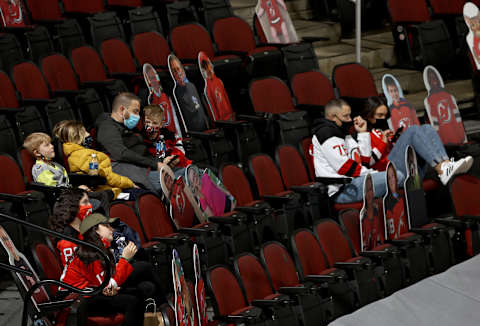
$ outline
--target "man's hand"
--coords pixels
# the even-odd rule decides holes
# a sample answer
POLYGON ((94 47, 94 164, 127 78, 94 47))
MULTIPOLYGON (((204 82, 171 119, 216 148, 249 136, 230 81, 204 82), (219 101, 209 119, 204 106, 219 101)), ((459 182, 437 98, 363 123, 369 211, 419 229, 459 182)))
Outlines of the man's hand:
POLYGON ((353 119, 355 129, 358 133, 362 132, 366 132, 367 130, 367 124, 366 120, 365 120, 360 116, 358 116, 353 119))

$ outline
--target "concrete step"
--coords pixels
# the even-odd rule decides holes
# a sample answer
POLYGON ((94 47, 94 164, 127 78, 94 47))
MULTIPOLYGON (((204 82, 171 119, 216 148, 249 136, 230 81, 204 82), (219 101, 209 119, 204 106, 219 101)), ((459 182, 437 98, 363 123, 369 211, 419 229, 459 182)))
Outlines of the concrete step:
POLYGON ((332 22, 325 21, 321 22, 317 21, 301 20, 293 20, 293 23, 297 32, 298 37, 300 38, 309 36, 314 37, 324 37, 330 39, 327 41, 315 42, 314 45, 315 48, 321 48, 328 45, 337 44, 340 40, 341 31, 340 30, 340 24, 332 22))

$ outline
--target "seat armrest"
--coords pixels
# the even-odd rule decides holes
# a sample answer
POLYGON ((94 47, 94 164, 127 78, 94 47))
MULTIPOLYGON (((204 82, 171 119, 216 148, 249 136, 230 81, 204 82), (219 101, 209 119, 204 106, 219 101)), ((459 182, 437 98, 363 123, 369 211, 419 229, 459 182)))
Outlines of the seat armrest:
POLYGON ((328 41, 331 39, 327 37, 309 36, 304 36, 300 39, 302 39, 302 42, 309 43, 317 42, 322 41, 328 41))
POLYGON ((200 131, 189 131, 190 136, 191 136, 195 138, 204 139, 212 139, 217 138, 217 134, 216 132, 208 133, 200 131))
POLYGON ((290 189, 291 190, 298 193, 310 193, 310 192, 319 190, 324 189, 324 185, 320 183, 314 183, 307 185, 291 186, 290 189))
POLYGON ((278 296, 273 299, 262 299, 252 300, 251 304, 254 306, 262 308, 263 307, 270 307, 279 305, 283 305, 287 304, 291 302, 291 300, 287 295, 283 295, 283 294, 278 296))
POLYGON ((294 287, 296 286, 292 286, 290 287, 280 287, 278 290, 279 293, 289 295, 300 295, 310 293, 310 287, 300 286, 294 287))
POLYGON ((369 258, 365 257, 360 257, 357 261, 353 262, 338 262, 334 263, 334 267, 336 268, 343 269, 351 269, 349 270, 356 269, 354 270, 363 269, 371 265, 371 261, 369 258))
POLYGON ((57 90, 53 92, 53 95, 56 97, 69 97, 76 96, 83 93, 81 90, 57 90))
POLYGON ((29 194, 14 195, 12 194, 0 193, 0 200, 3 200, 13 202, 22 203, 28 201, 34 200, 34 198, 29 194))
POLYGON ((93 187, 106 184, 106 178, 98 175, 94 176, 85 174, 71 173, 68 174, 68 175, 70 182, 74 185, 85 185, 89 187, 93 187))
POLYGON ((99 87, 103 87, 111 85, 116 81, 114 80, 105 80, 103 81, 90 81, 82 82, 81 85, 82 87, 95 88, 99 87))
POLYGON ((480 221, 480 216, 470 215, 463 215, 459 217, 461 221, 462 220, 470 220, 476 222, 474 223, 479 223, 480 221))
POLYGON ((211 233, 215 233, 218 229, 218 225, 217 225, 213 223, 208 223, 196 228, 180 228, 178 232, 186 234, 193 236, 197 236, 206 235, 211 233))
POLYGON ((262 311, 263 310, 258 307, 250 306, 248 310, 243 311, 241 314, 237 315, 217 316, 216 319, 229 323, 246 322, 260 318, 262 311))
POLYGON ((363 251, 359 253, 360 255, 361 256, 371 258, 383 258, 390 257, 397 254, 399 252, 392 250, 386 250, 384 251, 363 251))
POLYGON ((217 56, 232 55, 236 55, 242 57, 246 57, 248 53, 248 52, 243 51, 226 50, 222 51, 217 51, 217 56))
POLYGON ((111 73, 110 76, 115 79, 132 79, 140 76, 140 73, 129 73, 123 72, 125 73, 111 73))
POLYGON ((272 195, 265 195, 261 198, 270 203, 278 203, 280 204, 285 203, 291 200, 292 198, 291 196, 287 195, 280 196, 272 195))
POLYGON ((346 178, 339 178, 321 177, 315 177, 315 181, 321 183, 328 185, 331 184, 347 184, 351 183, 352 179, 353 178, 344 177, 346 178))
POLYGON ((190 237, 188 235, 182 234, 176 234, 176 235, 169 237, 153 237, 149 240, 163 243, 167 245, 174 245, 181 244, 192 241, 190 237))
POLYGON ((239 114, 241 115, 237 115, 237 119, 244 120, 255 123, 261 123, 265 122, 267 118, 266 118, 264 114, 257 114, 253 115, 239 114))
POLYGON ((308 275, 304 277, 305 281, 312 282, 317 284, 320 283, 326 283, 330 284, 337 283, 338 278, 336 276, 330 275, 308 275))
POLYGON ((239 126, 245 123, 244 121, 237 121, 221 120, 217 120, 216 122, 215 120, 215 125, 219 127, 234 128, 239 126))
POLYGON ((239 224, 247 220, 247 216, 246 214, 239 211, 234 211, 234 213, 227 216, 212 216, 208 218, 209 221, 218 224, 222 225, 226 225, 239 224))
POLYGON ((295 109, 304 111, 313 112, 311 113, 318 112, 323 112, 325 106, 306 104, 297 104, 295 107, 295 109))
POLYGON ((466 220, 460 220, 456 218, 435 218, 435 222, 448 226, 452 226, 451 227, 463 229, 472 227, 473 223, 473 222, 466 220))
POLYGON ((23 99, 22 101, 24 105, 43 106, 49 103, 52 103, 56 101, 52 99, 40 99, 26 98, 28 99, 23 99))

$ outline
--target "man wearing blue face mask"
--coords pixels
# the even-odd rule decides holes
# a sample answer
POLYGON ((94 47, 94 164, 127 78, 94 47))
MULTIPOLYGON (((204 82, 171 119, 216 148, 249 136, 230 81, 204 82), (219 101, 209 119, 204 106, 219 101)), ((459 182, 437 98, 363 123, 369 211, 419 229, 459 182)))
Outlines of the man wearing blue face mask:
POLYGON ((165 158, 163 162, 159 162, 151 156, 144 142, 143 137, 135 128, 140 120, 140 99, 132 93, 120 93, 115 98, 112 104, 112 113, 99 116, 96 122, 97 128, 97 143, 100 150, 105 152, 110 156, 112 163, 112 168, 115 173, 129 177, 136 184, 140 184, 149 190, 159 193, 161 193, 159 171, 162 166, 169 163, 173 156, 165 158))

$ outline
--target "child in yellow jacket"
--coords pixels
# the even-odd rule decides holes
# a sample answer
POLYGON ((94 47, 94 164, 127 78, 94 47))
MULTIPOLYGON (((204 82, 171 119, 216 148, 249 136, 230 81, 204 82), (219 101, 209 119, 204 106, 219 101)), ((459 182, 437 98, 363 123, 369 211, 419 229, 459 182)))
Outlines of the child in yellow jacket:
POLYGON ((68 160, 69 167, 71 172, 82 172, 87 174, 89 171, 89 163, 93 154, 95 153, 99 164, 98 171, 98 175, 106 178, 106 185, 99 187, 103 190, 110 189, 115 193, 115 199, 123 189, 134 188, 138 188, 129 178, 118 174, 112 171, 111 160, 105 153, 88 148, 92 143, 91 137, 84 127, 81 122, 70 120, 65 120, 58 123, 55 127, 53 131, 55 135, 63 144, 63 150, 68 160))

